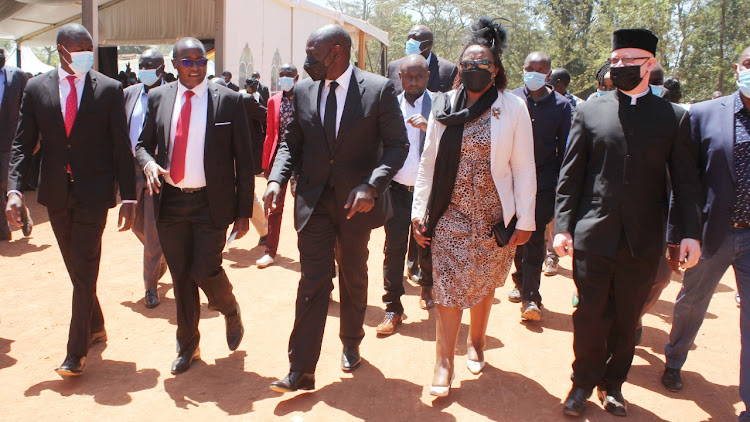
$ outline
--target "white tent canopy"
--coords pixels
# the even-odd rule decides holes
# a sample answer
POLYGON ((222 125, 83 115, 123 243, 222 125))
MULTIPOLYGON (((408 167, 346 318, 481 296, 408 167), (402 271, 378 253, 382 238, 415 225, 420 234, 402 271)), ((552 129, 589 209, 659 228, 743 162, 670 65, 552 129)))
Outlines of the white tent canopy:
MULTIPOLYGON (((52 70, 55 67, 43 63, 34 53, 31 47, 21 46, 21 55, 22 69, 24 72, 28 72, 34 75, 52 70)), ((17 67, 17 55, 15 50, 8 53, 6 62, 8 65, 17 67)))

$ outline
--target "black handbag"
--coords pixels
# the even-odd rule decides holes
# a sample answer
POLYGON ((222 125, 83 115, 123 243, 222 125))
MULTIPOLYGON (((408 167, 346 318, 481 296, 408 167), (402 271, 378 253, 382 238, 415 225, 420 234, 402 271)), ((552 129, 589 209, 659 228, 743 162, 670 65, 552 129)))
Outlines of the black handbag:
POLYGON ((493 234, 497 244, 501 247, 507 246, 514 232, 517 221, 517 217, 514 215, 507 227, 505 225, 503 220, 495 224, 492 228, 492 234, 493 234))

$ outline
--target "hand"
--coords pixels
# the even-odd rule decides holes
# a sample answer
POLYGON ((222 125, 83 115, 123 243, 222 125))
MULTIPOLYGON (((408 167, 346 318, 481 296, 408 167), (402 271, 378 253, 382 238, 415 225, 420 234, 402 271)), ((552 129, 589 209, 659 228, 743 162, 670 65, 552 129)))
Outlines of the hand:
POLYGON ((416 114, 406 120, 408 123, 412 125, 412 126, 420 129, 421 130, 426 132, 427 128, 427 119, 426 119, 420 114, 416 114))
POLYGON ((553 242, 553 246, 557 254, 561 257, 568 256, 573 257, 573 241, 572 237, 569 232, 563 232, 555 235, 553 242))
POLYGON ((144 173, 146 180, 150 197, 155 193, 159 193, 161 184, 158 176, 168 174, 169 172, 160 166, 154 161, 147 163, 144 169, 144 173))
POLYGON ((135 215, 136 203, 122 203, 119 210, 118 222, 119 232, 127 231, 131 229, 134 223, 135 219, 135 215))
POLYGON ((509 241, 509 246, 519 246, 525 244, 530 238, 532 231, 528 231, 517 229, 515 229, 509 241))
POLYGON ((700 242, 694 239, 683 239, 680 243, 679 255, 680 267, 683 269, 687 269, 692 267, 696 265, 700 259, 701 253, 700 242))
POLYGON ((264 205, 266 217, 268 217, 271 210, 275 210, 277 206, 277 201, 281 191, 281 188, 278 182, 272 181, 268 183, 267 188, 263 196, 264 205))
POLYGON ((429 246, 431 242, 431 238, 424 235, 426 229, 423 225, 423 220, 418 218, 412 219, 412 225, 414 233, 415 239, 419 245, 421 247, 425 248, 429 246))
POLYGON ((25 212, 25 207, 24 202, 22 197, 16 193, 12 193, 8 195, 7 201, 7 205, 5 211, 7 220, 13 224, 18 227, 22 227, 22 212, 25 212))
POLYGON ((375 188, 368 184, 361 184, 353 189, 350 193, 344 208, 350 210, 347 215, 347 219, 351 219, 357 212, 361 212, 365 213, 370 211, 373 207, 376 193, 375 188))
POLYGON ((232 232, 237 232, 237 236, 234 240, 242 238, 249 230, 250 220, 249 218, 237 218, 234 223, 232 230, 232 232))
POLYGON ((669 268, 674 272, 681 275, 683 272, 680 267, 679 252, 680 248, 679 245, 668 245, 666 256, 668 261, 669 268))

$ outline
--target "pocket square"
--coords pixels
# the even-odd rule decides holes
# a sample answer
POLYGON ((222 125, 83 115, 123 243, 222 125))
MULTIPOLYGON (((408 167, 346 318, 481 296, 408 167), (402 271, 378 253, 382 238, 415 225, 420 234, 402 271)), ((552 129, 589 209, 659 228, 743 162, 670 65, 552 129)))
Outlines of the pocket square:
POLYGON ((231 122, 218 122, 220 123, 215 123, 215 126, 222 126, 231 125, 231 122))

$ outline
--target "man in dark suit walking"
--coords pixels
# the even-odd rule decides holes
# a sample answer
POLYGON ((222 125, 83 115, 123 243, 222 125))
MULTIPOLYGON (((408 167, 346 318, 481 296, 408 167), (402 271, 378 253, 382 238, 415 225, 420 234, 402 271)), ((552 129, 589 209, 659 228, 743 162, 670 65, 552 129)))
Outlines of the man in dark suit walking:
POLYGON ((118 186, 123 203, 119 212, 120 231, 129 230, 133 222, 136 198, 133 156, 129 146, 121 83, 90 69, 94 63, 92 37, 80 24, 67 24, 58 31, 57 44, 61 67, 30 80, 24 92, 19 125, 11 156, 7 213, 9 220, 21 226, 21 211, 24 207, 22 192, 37 143, 41 137, 40 152, 42 156, 41 178, 38 188, 38 202, 48 208, 49 219, 73 285, 72 312, 66 359, 56 371, 61 375, 81 375, 89 345, 106 340, 103 316, 96 294, 96 289, 101 251, 101 237, 105 226, 108 209, 115 206, 118 186))
POLYGON ((267 86, 266 86, 260 82, 261 75, 257 70, 252 73, 252 78, 258 80, 258 84, 257 91, 264 100, 258 101, 265 106, 270 98, 270 92, 267 86))
POLYGON ((222 74, 222 77, 226 84, 226 87, 230 89, 235 92, 239 92, 240 89, 238 85, 232 82, 231 81, 232 77, 232 73, 228 71, 224 71, 222 74))
POLYGON ((664 225, 667 206, 667 167, 672 184, 674 221, 681 234, 680 260, 684 268, 695 266, 700 256, 699 238, 701 187, 697 169, 697 156, 690 142, 690 119, 686 110, 651 94, 648 84, 650 71, 656 66, 655 52, 658 38, 646 29, 622 29, 614 32, 612 37, 611 76, 617 90, 615 94, 590 100, 578 106, 564 157, 557 190, 555 248, 560 256, 572 255, 574 280, 578 291, 579 303, 573 315, 574 338, 573 387, 565 401, 563 410, 565 414, 578 416, 584 412, 587 400, 594 387, 606 411, 621 416, 627 415, 627 404, 621 392, 634 356, 636 326, 654 278, 663 248, 664 225))
POLYGON ((299 176, 295 199, 295 227, 298 232, 302 276, 298 287, 295 320, 289 343, 290 372, 286 377, 271 384, 271 390, 283 392, 314 388, 314 373, 319 357, 334 272, 334 254, 339 267, 341 322, 340 337, 344 346, 341 361, 342 371, 351 372, 361 364, 359 345, 364 335, 363 325, 367 301, 367 269, 368 243, 371 230, 384 224, 390 210, 390 196, 386 188, 403 163, 408 152, 406 129, 392 85, 387 79, 355 68, 350 64, 351 38, 343 26, 327 25, 313 32, 307 40, 305 70, 311 78, 297 83, 293 99, 295 112, 277 153, 264 197, 267 211, 275 208, 281 191, 295 170, 299 176))
MULTIPOLYGON (((147 308, 155 308, 160 302, 157 291, 157 283, 166 272, 167 266, 163 256, 154 218, 153 205, 153 198, 149 193, 142 168, 136 164, 135 169, 137 200, 136 215, 132 230, 144 246, 143 257, 143 278, 145 289, 144 303, 147 308)), ((142 52, 139 61, 139 78, 142 82, 131 86, 124 90, 126 113, 132 150, 134 154, 136 146, 146 120, 146 115, 150 89, 163 85, 164 61, 162 53, 155 49, 149 49, 142 52)))
POLYGON ((220 311, 225 317, 227 342, 230 350, 237 350, 244 333, 239 306, 232 291, 232 286, 222 267, 222 254, 229 224, 235 222, 231 236, 241 238, 249 230, 254 184, 249 132, 241 95, 206 80, 207 61, 204 45, 195 38, 183 38, 174 45, 172 62, 178 73, 178 81, 150 90, 146 123, 136 149, 136 157, 145 174, 149 191, 155 195, 154 213, 163 253, 172 275, 176 302, 178 355, 170 370, 175 375, 188 370, 193 360, 200 357, 198 324, 200 317, 199 286, 209 300, 208 308, 220 311))
MULTIPOLYGON (((27 80, 21 69, 5 64, 6 58, 6 51, 0 47, 0 210, 5 210, 7 194, 10 158, 12 142, 15 137, 19 119, 22 96, 27 80)), ((9 241, 12 237, 9 223, 4 212, 0 212, 0 241, 9 241)), ((24 228, 24 235, 30 235, 30 225, 24 228)), ((28 210, 24 208, 24 212, 28 220, 28 210)))
MULTIPOLYGON (((427 85, 427 90, 434 92, 446 92, 453 89, 453 84, 458 72, 457 66, 453 63, 447 60, 440 58, 432 52, 434 40, 434 36, 431 30, 427 27, 423 25, 415 25, 407 35, 407 41, 405 51, 405 55, 416 54, 420 54, 427 60, 430 73, 430 77, 427 85)), ((403 91, 402 85, 399 76, 400 67, 404 57, 388 64, 387 71, 387 76, 393 83, 397 94, 403 91)))
MULTIPOLYGON (((739 391, 746 408, 740 415, 739 421, 750 421, 750 310, 750 208, 750 47, 743 51, 734 67, 735 75, 739 90, 731 95, 696 104, 691 107, 692 139, 699 156, 700 173, 707 201, 703 207, 702 244, 702 255, 699 263, 685 272, 680 292, 675 303, 670 341, 665 348, 666 363, 661 383, 673 393, 682 389, 680 370, 684 364, 706 314, 707 309, 718 283, 729 267, 733 267, 740 299, 741 346, 739 391)), ((668 237, 669 243, 677 243, 682 236, 670 219, 668 237)))

